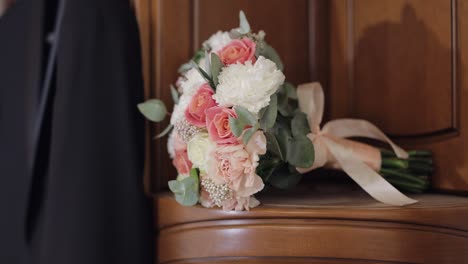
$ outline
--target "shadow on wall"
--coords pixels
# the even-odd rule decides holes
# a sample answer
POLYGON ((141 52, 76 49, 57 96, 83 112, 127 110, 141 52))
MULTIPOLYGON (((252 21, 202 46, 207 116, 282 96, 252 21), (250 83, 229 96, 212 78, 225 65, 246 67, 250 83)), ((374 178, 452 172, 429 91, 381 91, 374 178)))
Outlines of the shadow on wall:
MULTIPOLYGON (((344 117, 351 117, 367 119, 398 139, 402 146, 408 149, 422 148, 434 151, 435 161, 439 168, 435 172, 433 183, 437 188, 446 189, 468 188, 468 156, 465 150, 468 146, 467 136, 468 122, 468 109, 464 101, 468 100, 468 91, 465 78, 466 71, 460 50, 463 46, 466 38, 462 20, 462 11, 458 12, 457 31, 453 31, 454 27, 451 23, 454 14, 448 9, 441 11, 438 19, 431 19, 419 6, 408 3, 401 6, 400 15, 389 19, 375 18, 375 14, 361 14, 367 19, 375 19, 377 23, 370 23, 360 32, 355 28, 353 46, 335 45, 335 49, 331 50, 332 60, 332 84, 333 96, 331 104, 336 114, 331 118, 344 117), (452 42, 458 40, 458 49, 453 51, 452 42), (347 99, 337 98, 340 94, 348 95, 347 99), (349 51, 354 56, 349 60, 349 51), (458 124, 454 130, 453 121, 458 124), (348 73, 353 75, 346 79, 348 73), (334 105, 337 101, 342 105, 334 105), (456 38, 452 38, 452 31, 456 38), (339 77, 344 76, 344 81, 339 77)), ((344 35, 335 32, 344 32, 339 23, 331 27, 332 40, 341 43, 344 35)), ((356 25, 360 22, 359 17, 355 17, 356 25)))
MULTIPOLYGON (((466 180, 468 161, 465 149, 468 143, 461 130, 466 130, 468 116, 462 116, 462 101, 468 98, 468 91, 462 87, 464 83, 463 77, 464 67, 459 51, 452 49, 452 35, 446 34, 451 39, 441 39, 441 32, 436 33, 418 14, 413 6, 407 4, 402 8, 399 22, 384 22, 376 24, 366 29, 356 44, 354 68, 355 91, 354 98, 356 102, 355 113, 376 123, 387 132, 398 137, 403 136, 406 148, 429 148, 435 152, 435 163, 445 170, 436 170, 433 184, 438 185, 442 177, 453 186, 467 186, 466 180), (458 118, 460 122, 457 128, 453 127, 453 120, 458 118), (453 70, 457 79, 453 80, 453 70), (382 109, 381 113, 375 109, 382 109), (366 102, 361 104, 361 100, 366 102)), ((447 16, 447 32, 451 32, 450 16, 447 16)), ((460 30, 453 33, 459 36, 464 33, 460 30)))

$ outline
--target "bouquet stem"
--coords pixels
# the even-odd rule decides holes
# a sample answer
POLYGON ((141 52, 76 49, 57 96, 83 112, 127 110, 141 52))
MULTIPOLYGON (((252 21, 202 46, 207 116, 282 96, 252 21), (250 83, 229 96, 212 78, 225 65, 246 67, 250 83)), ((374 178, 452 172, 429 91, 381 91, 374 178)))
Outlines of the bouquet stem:
POLYGON ((433 171, 433 161, 431 152, 419 150, 409 151, 409 159, 404 159, 398 158, 393 152, 386 150, 381 150, 382 163, 380 173, 392 184, 396 187, 402 190, 417 193, 421 193, 429 188, 429 175, 431 175, 433 171))

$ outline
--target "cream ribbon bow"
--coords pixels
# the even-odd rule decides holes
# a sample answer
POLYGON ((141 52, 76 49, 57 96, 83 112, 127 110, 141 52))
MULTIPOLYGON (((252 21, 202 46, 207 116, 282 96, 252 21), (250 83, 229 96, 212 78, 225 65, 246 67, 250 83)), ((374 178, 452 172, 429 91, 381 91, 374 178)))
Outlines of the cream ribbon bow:
POLYGON ((362 158, 357 155, 349 145, 354 143, 343 138, 352 137, 365 137, 380 140, 389 143, 398 158, 408 158, 408 153, 394 143, 380 130, 376 126, 365 120, 351 119, 339 119, 328 122, 320 130, 320 124, 323 118, 324 104, 324 94, 320 83, 307 83, 299 86, 297 92, 300 110, 308 115, 308 122, 312 132, 308 136, 314 144, 315 150, 315 157, 314 166, 307 169, 297 168, 302 174, 313 169, 327 165, 341 169, 345 172, 362 188, 375 199, 386 204, 402 206, 418 202, 406 196, 389 183, 380 175, 375 171, 380 169, 381 161, 380 152, 371 146, 368 150, 373 151, 377 151, 377 157, 365 163, 362 158))

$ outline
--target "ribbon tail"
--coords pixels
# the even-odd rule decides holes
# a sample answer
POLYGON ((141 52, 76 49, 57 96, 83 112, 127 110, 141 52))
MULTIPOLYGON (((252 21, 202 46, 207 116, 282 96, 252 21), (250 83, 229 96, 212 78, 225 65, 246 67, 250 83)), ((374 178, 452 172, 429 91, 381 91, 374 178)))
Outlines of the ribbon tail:
POLYGON ((354 137, 365 137, 380 140, 389 143, 395 153, 399 158, 408 158, 408 153, 397 145, 389 138, 377 127, 373 124, 365 120, 355 119, 338 119, 329 122, 323 126, 322 131, 327 134, 337 137, 341 138, 354 137))
POLYGON ((410 198, 403 194, 390 184, 384 178, 361 161, 353 157, 352 151, 343 147, 329 139, 324 139, 324 140, 328 146, 330 153, 335 157, 337 162, 348 175, 362 188, 371 196, 378 201, 387 204, 401 206, 417 203, 418 201, 410 198))

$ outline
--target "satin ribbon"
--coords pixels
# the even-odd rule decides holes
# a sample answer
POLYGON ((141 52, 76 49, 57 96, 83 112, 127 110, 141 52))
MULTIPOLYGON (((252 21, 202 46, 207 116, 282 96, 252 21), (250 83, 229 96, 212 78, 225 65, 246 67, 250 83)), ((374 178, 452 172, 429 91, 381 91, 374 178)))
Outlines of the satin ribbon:
POLYGON ((378 158, 374 158, 370 161, 365 162, 355 153, 350 145, 352 142, 343 138, 352 137, 365 137, 388 142, 398 158, 408 158, 408 153, 394 143, 380 130, 374 125, 368 121, 355 119, 339 119, 328 122, 320 130, 320 125, 322 121, 324 108, 324 94, 320 83, 307 83, 299 86, 297 92, 299 103, 299 107, 308 117, 308 122, 312 132, 308 136, 314 144, 315 150, 315 158, 314 165, 310 168, 297 168, 299 172, 304 173, 319 167, 330 166, 336 168, 341 169, 345 172, 362 188, 371 196, 378 201, 387 204, 401 206, 416 203, 417 201, 406 196, 399 191, 376 172, 380 169, 381 161, 380 152, 375 148, 368 146, 370 152, 373 150, 378 152, 378 158))

